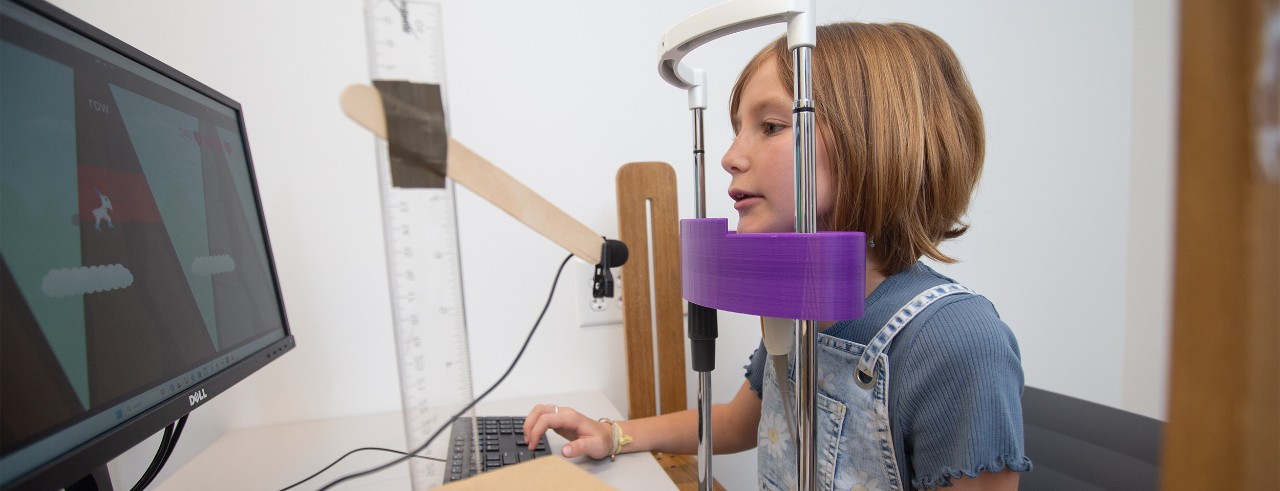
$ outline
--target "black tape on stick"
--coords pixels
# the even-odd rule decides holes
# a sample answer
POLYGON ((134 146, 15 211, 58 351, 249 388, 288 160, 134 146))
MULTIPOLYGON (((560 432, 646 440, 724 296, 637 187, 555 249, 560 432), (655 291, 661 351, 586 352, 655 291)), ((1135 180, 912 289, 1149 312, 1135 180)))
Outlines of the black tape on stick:
POLYGON ((392 183, 395 188, 443 188, 447 172, 447 139, 441 90, 439 85, 396 81, 375 80, 373 84, 380 93, 387 125, 387 137, 392 183))

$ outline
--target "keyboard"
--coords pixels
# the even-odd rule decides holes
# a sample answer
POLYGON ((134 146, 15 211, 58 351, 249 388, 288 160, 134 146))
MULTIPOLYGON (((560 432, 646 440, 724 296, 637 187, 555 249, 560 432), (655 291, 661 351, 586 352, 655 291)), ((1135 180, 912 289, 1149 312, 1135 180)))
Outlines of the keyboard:
POLYGON ((523 431, 524 417, 496 416, 477 417, 478 441, 472 442, 472 418, 461 417, 452 425, 449 448, 446 458, 445 483, 461 480, 481 472, 519 463, 549 454, 547 436, 543 434, 537 445, 531 448, 525 444, 523 431), (471 449, 474 442, 479 445, 479 465, 472 465, 473 453, 471 449))

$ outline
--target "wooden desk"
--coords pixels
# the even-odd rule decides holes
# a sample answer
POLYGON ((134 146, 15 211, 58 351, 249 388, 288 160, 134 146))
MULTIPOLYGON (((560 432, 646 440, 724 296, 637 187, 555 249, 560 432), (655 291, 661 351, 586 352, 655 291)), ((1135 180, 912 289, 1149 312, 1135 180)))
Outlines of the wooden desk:
MULTIPOLYGON (((405 448, 404 428, 400 412, 237 430, 223 436, 193 460, 155 488, 160 491, 243 490, 280 490, 320 470, 348 451, 363 447, 405 448)), ((620 491, 678 490, 650 453, 639 452, 620 455, 616 462, 598 461, 581 457, 567 459, 620 491)), ((477 408, 480 415, 523 415, 537 403, 553 400, 596 417, 621 418, 621 414, 601 392, 594 391, 503 401, 482 401, 477 408)), ((315 490, 342 476, 390 461, 398 456, 390 453, 365 451, 355 454, 294 490, 315 490)), ((372 475, 342 483, 334 490, 411 490, 408 464, 404 463, 372 475)), ((566 441, 552 432, 547 436, 555 455, 566 441)), ((444 447, 434 444, 427 455, 444 457, 444 447)), ((448 442, 446 432, 436 443, 448 442)))
MULTIPOLYGON (((654 456, 659 464, 675 484, 679 491, 696 491, 700 489, 698 460, 694 455, 682 455, 655 453, 654 456)), ((717 491, 726 491, 718 480, 713 479, 713 488, 717 491)))

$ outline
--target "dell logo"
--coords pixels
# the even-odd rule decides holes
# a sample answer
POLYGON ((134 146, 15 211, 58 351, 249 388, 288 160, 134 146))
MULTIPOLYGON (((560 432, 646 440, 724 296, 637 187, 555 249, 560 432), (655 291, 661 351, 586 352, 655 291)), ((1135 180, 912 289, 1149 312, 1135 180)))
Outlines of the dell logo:
POLYGON ((199 390, 188 396, 189 404, 190 406, 194 406, 207 398, 205 390, 203 388, 199 390))

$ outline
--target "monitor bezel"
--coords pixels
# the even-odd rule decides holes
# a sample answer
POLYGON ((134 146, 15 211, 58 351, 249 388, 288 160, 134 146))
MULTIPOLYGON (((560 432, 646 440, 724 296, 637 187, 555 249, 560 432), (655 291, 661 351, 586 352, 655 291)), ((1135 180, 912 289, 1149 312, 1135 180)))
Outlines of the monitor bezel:
POLYGON ((0 484, 3 489, 55 489, 68 486, 98 470, 117 457, 220 394, 296 346, 285 307, 248 138, 243 110, 238 102, 81 19, 43 0, 4 0, 56 23, 173 81, 227 106, 235 112, 259 226, 262 232, 263 245, 284 337, 253 353, 164 400, 7 483, 0 484), (188 396, 202 390, 205 397, 193 398, 188 396))

